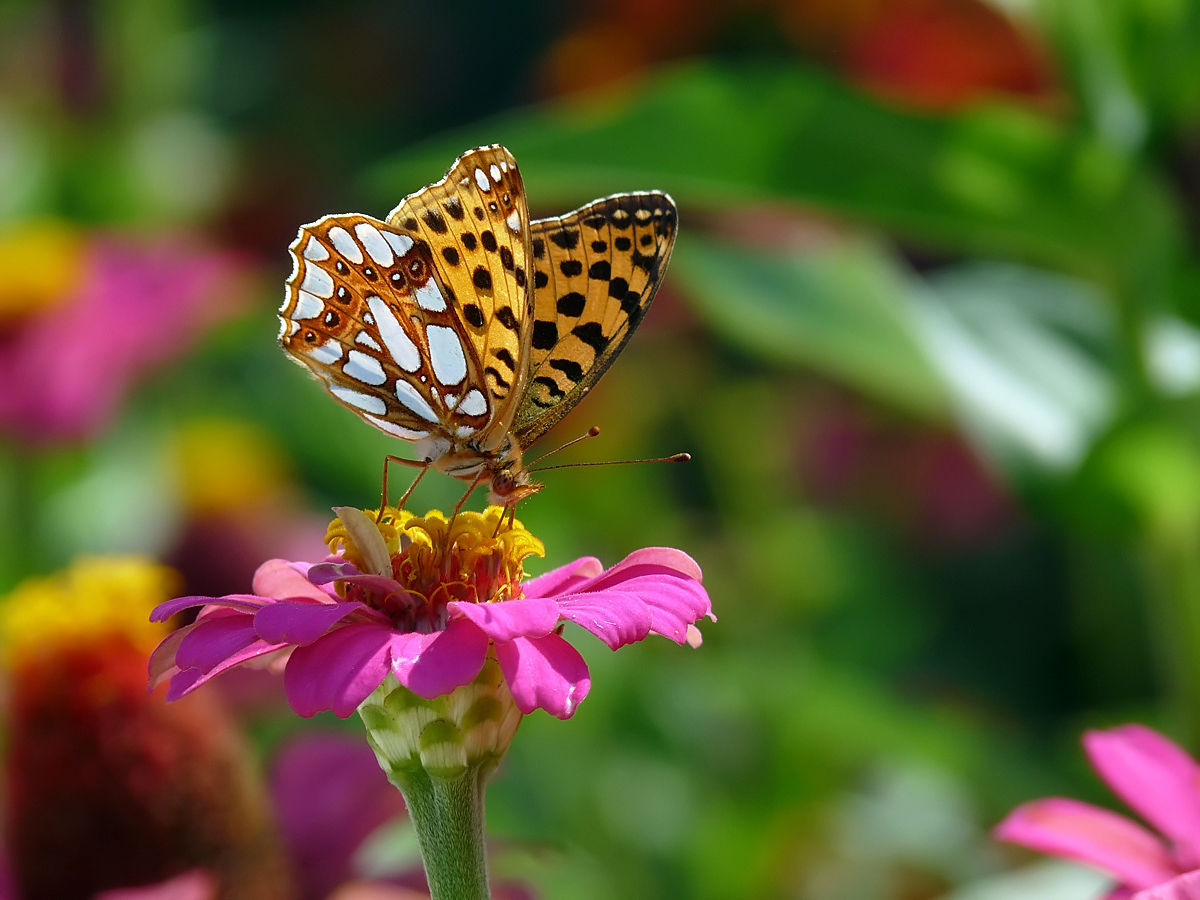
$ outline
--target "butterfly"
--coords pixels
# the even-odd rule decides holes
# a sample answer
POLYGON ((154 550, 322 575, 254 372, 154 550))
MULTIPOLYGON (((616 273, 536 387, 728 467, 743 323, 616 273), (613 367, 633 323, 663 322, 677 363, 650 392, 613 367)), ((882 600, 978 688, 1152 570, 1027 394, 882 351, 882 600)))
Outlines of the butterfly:
POLYGON ((330 215, 301 227, 289 250, 294 264, 281 309, 279 341, 288 355, 314 373, 334 399, 383 432, 413 443, 420 465, 489 488, 489 502, 510 505, 538 489, 522 462, 523 453, 587 394, 619 354, 646 313, 665 272, 677 230, 677 207, 663 192, 622 193, 599 199, 563 216, 530 221, 521 174, 512 154, 497 144, 463 153, 441 180, 408 196, 382 221, 360 214, 330 215))

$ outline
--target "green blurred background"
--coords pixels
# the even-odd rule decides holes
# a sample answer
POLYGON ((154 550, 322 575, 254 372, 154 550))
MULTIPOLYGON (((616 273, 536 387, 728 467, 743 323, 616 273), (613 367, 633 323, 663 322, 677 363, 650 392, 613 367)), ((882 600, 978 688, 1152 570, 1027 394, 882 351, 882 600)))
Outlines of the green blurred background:
MULTIPOLYGON (((587 553, 609 562, 648 543, 681 546, 699 560, 719 619, 696 652, 652 640, 617 654, 581 639, 595 686, 572 721, 529 716, 489 794, 489 829, 502 848, 497 866, 551 898, 1084 899, 1101 893, 1096 876, 994 846, 986 830, 1017 802, 1052 792, 1112 802, 1082 762, 1081 729, 1138 719, 1200 750, 1200 2, 1185 0, 625 0, 616 3, 154 0, 3 0, 0 4, 0 357, 40 360, 23 346, 86 280, 88 249, 114 240, 176 246, 226 267, 233 280, 137 350, 100 421, 42 421, 44 367, 70 367, 81 346, 113 350, 173 295, 150 287, 148 308, 119 306, 52 351, 56 361, 0 367, 0 591, 87 553, 144 552, 179 567, 192 593, 242 592, 262 558, 318 546, 331 505, 377 503, 381 456, 399 446, 332 402, 274 343, 289 245, 299 225, 335 211, 382 215, 473 145, 504 142, 521 162, 533 214, 554 215, 615 190, 667 189, 680 207, 680 235, 663 290, 619 362, 546 444, 603 428, 572 460, 621 459, 690 450, 692 464, 555 471, 519 514, 548 547, 535 572, 587 553)), ((271 705, 246 718, 264 760, 283 735, 305 728, 358 728, 355 720, 303 722, 271 705)), ((460 485, 435 475, 420 484, 412 509, 452 506, 460 485)), ((363 864, 385 866, 415 852, 411 837, 393 827, 363 864)))

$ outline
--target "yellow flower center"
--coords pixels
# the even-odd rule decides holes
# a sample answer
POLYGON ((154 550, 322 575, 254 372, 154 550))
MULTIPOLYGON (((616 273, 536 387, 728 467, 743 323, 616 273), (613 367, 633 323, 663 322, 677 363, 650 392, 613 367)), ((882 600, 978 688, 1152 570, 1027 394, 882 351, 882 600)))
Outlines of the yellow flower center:
POLYGON ((51 576, 31 578, 18 585, 0 604, 0 652, 6 665, 12 666, 38 655, 61 652, 65 647, 96 642, 113 635, 120 635, 149 653, 166 633, 166 625, 149 622, 149 614, 153 607, 173 596, 179 585, 179 578, 172 570, 140 557, 84 557, 76 560, 66 570, 51 576))
MULTIPOLYGON (((361 600, 393 617, 401 625, 424 631, 444 627, 445 605, 448 601, 497 602, 519 597, 524 559, 531 555, 544 556, 544 545, 517 520, 508 521, 507 510, 494 505, 483 512, 461 512, 449 519, 439 511, 431 511, 423 517, 387 506, 380 517, 377 510, 364 511, 379 533, 391 562, 391 575, 409 595, 381 597, 377 592, 345 589, 345 596, 361 600)), ((341 517, 332 521, 325 539, 332 553, 339 552, 361 572, 372 572, 367 549, 359 547, 341 517)))

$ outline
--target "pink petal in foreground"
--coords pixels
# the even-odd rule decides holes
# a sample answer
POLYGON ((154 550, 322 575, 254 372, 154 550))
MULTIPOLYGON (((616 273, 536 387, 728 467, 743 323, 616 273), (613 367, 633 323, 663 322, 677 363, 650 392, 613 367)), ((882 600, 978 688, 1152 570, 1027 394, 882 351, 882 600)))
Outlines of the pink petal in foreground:
POLYGON ((506 642, 519 637, 537 637, 547 635, 557 626, 559 619, 559 605, 551 598, 522 598, 498 603, 476 603, 460 601, 450 601, 446 607, 452 615, 470 620, 489 637, 497 642, 506 642))
POLYGON ((212 615, 197 621, 181 641, 175 655, 176 664, 182 669, 194 668, 206 673, 230 657, 240 652, 258 640, 258 635, 254 632, 254 617, 241 613, 223 615, 212 615))
POLYGON ((391 648, 392 670, 401 684, 423 698, 433 699, 471 682, 483 668, 489 644, 488 636, 472 622, 466 619, 451 619, 445 630, 428 634, 393 634, 391 648))
POLYGON ((235 594, 219 597, 192 596, 176 598, 160 604, 151 611, 150 620, 154 622, 165 622, 178 613, 188 609, 207 606, 223 607, 252 613, 266 604, 272 602, 269 598, 252 595, 235 594))
POLYGON ((283 600, 265 607, 254 616, 254 626, 259 637, 269 642, 287 643, 302 646, 308 645, 326 633, 338 623, 356 613, 360 614, 358 618, 374 618, 382 625, 387 625, 389 620, 359 602, 322 603, 289 601, 283 600))
POLYGON ((644 639, 649 633, 652 623, 651 610, 638 594, 619 590, 608 590, 568 596, 558 601, 562 616, 591 632, 613 649, 644 639))
POLYGON ((992 833, 997 839, 1021 845, 1038 851, 1092 865, 1110 873, 1126 885, 1139 891, 1172 879, 1178 873, 1166 849, 1156 836, 1130 820, 1109 811, 1070 799, 1050 798, 1024 804, 1012 812, 992 833))
POLYGON ((1178 877, 1164 884, 1140 892, 1134 895, 1132 900, 1200 900, 1200 871, 1194 871, 1178 877))
POLYGON ((1200 766, 1180 747, 1157 732, 1137 724, 1104 731, 1088 731, 1083 738, 1084 747, 1094 768, 1124 802, 1158 830, 1178 844, 1190 866, 1200 866, 1200 766))
POLYGON ((261 641, 256 641, 240 651, 229 656, 206 672, 196 668, 183 669, 171 677, 166 697, 167 701, 171 702, 179 699, 231 668, 244 663, 275 653, 286 646, 281 644, 271 644, 261 641))
POLYGON ((561 719, 569 719, 590 691, 590 679, 586 663, 575 648, 557 634, 552 633, 542 638, 519 638, 511 642, 496 646, 497 659, 518 708, 526 715, 539 707, 561 719))
POLYGON ((374 624, 352 624, 336 630, 303 647, 296 648, 287 662, 284 675, 284 684, 289 703, 297 714, 307 718, 330 708, 342 719, 352 714, 367 696, 383 682, 388 670, 388 649, 392 634, 390 629, 374 624))
POLYGON ((523 595, 528 598, 548 597, 553 595, 571 592, 579 585, 593 579, 604 571, 601 562, 593 557, 583 557, 525 582, 522 587, 523 595))

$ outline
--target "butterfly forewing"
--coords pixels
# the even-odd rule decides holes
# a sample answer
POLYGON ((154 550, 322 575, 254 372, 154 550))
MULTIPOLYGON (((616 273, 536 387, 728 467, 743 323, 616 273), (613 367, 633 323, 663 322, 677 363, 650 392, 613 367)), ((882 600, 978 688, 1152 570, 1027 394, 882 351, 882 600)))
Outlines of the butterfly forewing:
POLYGON ((677 210, 670 196, 659 191, 616 195, 593 202, 565 216, 535 221, 531 226, 531 249, 534 265, 534 319, 531 337, 529 383, 511 428, 521 447, 528 447, 572 409, 592 387, 624 347, 647 310, 665 272, 677 229, 677 210))
POLYGON ((480 374, 479 385, 487 396, 490 418, 477 437, 477 445, 486 450, 496 447, 507 435, 526 386, 532 315, 532 297, 529 222, 522 180, 512 155, 502 147, 492 146, 472 150, 458 159, 442 180, 407 197, 388 217, 388 223, 427 242, 449 305, 454 308, 467 340, 468 352, 480 374))
POLYGON ((362 215, 329 216, 302 228, 291 249, 294 265, 281 311, 280 341, 287 352, 317 375, 335 399, 386 432, 413 442, 431 437, 448 441, 469 439, 489 426, 495 406, 480 388, 483 376, 447 285, 438 278, 431 246, 419 236, 362 215))

